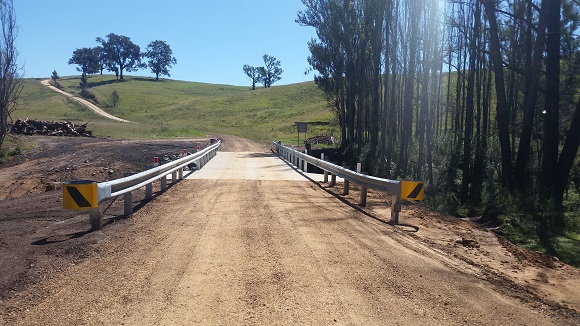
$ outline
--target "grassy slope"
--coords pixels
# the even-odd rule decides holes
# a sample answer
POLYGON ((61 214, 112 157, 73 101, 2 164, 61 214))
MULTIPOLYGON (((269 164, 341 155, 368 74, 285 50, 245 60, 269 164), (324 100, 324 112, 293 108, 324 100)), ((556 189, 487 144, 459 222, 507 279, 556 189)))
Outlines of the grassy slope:
MULTIPOLYGON (((90 91, 96 96, 99 106, 114 115, 137 123, 125 124, 104 119, 42 86, 39 80, 28 79, 21 97, 19 110, 13 115, 16 119, 25 117, 48 120, 70 120, 81 123, 91 120, 91 127, 96 135, 119 138, 148 138, 195 137, 205 133, 224 133, 237 135, 263 142, 278 140, 286 142, 296 142, 297 136, 294 125, 295 121, 322 122, 322 124, 309 126, 309 136, 321 133, 337 133, 338 127, 333 121, 333 115, 328 109, 322 93, 312 82, 272 87, 268 89, 260 88, 253 91, 248 87, 197 83, 169 80, 161 80, 157 82, 151 78, 125 76, 125 81, 121 82, 116 81, 114 76, 103 76, 88 76, 90 91), (117 91, 121 101, 113 108, 110 98, 113 91, 117 91)), ((68 77, 58 79, 65 91, 78 95, 80 77, 68 77)))

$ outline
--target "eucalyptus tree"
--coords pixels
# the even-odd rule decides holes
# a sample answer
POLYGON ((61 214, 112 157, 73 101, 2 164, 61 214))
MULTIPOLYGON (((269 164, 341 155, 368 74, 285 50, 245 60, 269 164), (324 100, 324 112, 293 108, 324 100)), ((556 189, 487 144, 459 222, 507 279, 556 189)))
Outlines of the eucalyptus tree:
POLYGON ((281 79, 281 75, 283 71, 280 66, 281 66, 281 62, 274 57, 264 54, 263 56, 264 66, 258 68, 261 75, 261 80, 265 88, 269 88, 272 84, 281 79))
POLYGON ((147 65, 156 76, 157 81, 160 75, 165 75, 170 77, 169 69, 178 62, 173 55, 172 51, 169 45, 165 41, 157 40, 148 44, 147 49, 143 56, 149 59, 147 65))
POLYGON ((260 71, 260 67, 256 67, 252 66, 246 64, 246 65, 243 66, 243 70, 244 72, 250 79, 252 83, 252 90, 255 90, 256 83, 258 83, 261 81, 261 77, 262 75, 260 71))
POLYGON ((74 64, 79 65, 76 69, 84 75, 89 74, 94 74, 100 72, 100 54, 96 48, 92 48, 82 47, 84 48, 79 48, 73 51, 73 55, 68 62, 69 65, 74 64))
POLYGON ((123 71, 132 72, 147 66, 141 62, 141 56, 140 47, 131 41, 129 37, 112 33, 110 33, 104 39, 99 37, 95 38, 97 42, 101 43, 105 55, 105 59, 107 63, 107 67, 110 71, 114 71, 119 74, 119 79, 123 80, 123 71))

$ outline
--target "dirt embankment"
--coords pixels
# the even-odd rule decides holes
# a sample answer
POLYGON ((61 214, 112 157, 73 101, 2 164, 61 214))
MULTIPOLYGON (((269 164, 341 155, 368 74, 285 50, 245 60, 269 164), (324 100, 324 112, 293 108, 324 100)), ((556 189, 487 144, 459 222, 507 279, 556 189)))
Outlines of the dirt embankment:
MULTIPOLYGON (((107 212, 105 229, 90 233, 86 216, 60 209, 59 191, 44 192, 39 176, 46 179, 111 178, 137 167, 150 161, 153 152, 179 152, 192 142, 144 142, 38 138, 42 149, 0 169, 0 182, 5 186, 22 178, 27 179, 0 202, 0 323, 58 325, 62 324, 147 325, 172 324, 404 324, 500 324, 523 325, 580 324, 580 274, 578 270, 548 257, 519 249, 471 223, 428 211, 419 205, 407 204, 402 209, 400 227, 388 224, 389 209, 386 195, 370 190, 367 208, 359 208, 357 187, 346 196, 341 195, 343 189, 309 181, 226 179, 184 180, 142 207, 130 218, 123 218, 121 203, 113 203, 107 212), (66 149, 77 148, 74 154, 66 149)), ((240 138, 226 138, 220 150, 267 153, 268 149, 240 138)), ((279 165, 262 166, 277 171, 279 165)))

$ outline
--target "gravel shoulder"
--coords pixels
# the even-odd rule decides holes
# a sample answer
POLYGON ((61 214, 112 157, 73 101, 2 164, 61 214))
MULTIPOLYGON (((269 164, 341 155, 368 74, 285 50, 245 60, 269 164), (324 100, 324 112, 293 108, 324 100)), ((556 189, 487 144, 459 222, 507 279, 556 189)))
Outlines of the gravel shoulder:
MULTIPOLYGON (((356 187, 348 196, 341 195, 341 186, 330 188, 319 182, 279 180, 251 180, 230 177, 219 179, 188 179, 175 184, 127 218, 121 216, 122 208, 112 204, 103 231, 89 232, 87 217, 59 209, 59 191, 44 192, 34 188, 26 195, 16 196, 17 190, 0 202, 0 240, 0 252, 1 280, 0 323, 20 325, 90 324, 94 325, 235 324, 386 324, 466 324, 555 325, 580 323, 580 275, 578 270, 548 257, 517 248, 472 223, 431 212, 416 204, 406 204, 401 215, 401 227, 387 224, 389 210, 383 193, 371 192, 366 209, 359 207, 356 187), (22 265, 10 280, 4 277, 9 264, 22 265), (471 239, 479 246, 465 247, 460 239, 471 239), (32 206, 31 211, 10 208, 32 206)), ((148 142, 89 140, 75 145, 108 162, 121 165, 107 166, 114 174, 133 167, 128 161, 113 158, 149 144, 146 157, 162 150, 179 152, 184 146, 205 140, 185 140, 181 142, 148 142)), ((61 179, 96 172, 102 165, 96 161, 80 169, 87 156, 81 153, 56 155, 39 152, 2 169, 12 169, 0 179, 6 185, 20 169, 47 169, 46 156, 77 162, 77 169, 62 172, 61 179)), ((220 152, 254 152, 258 157, 268 152, 269 148, 235 137, 225 137, 220 152)), ((68 140, 38 138, 42 148, 63 148, 68 140)), ((58 178, 44 170, 35 174, 58 178)))

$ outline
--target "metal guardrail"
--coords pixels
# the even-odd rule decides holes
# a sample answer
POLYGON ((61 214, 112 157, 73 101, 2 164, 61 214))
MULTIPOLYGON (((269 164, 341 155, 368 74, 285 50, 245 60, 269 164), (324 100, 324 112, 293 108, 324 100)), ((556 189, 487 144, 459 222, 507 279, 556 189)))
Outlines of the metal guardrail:
POLYGON ((331 174, 332 178, 331 185, 335 184, 336 176, 340 177, 344 179, 344 190, 343 194, 348 194, 349 183, 351 182, 362 186, 360 205, 366 206, 366 198, 367 188, 384 191, 392 195, 391 223, 398 224, 399 213, 401 210, 401 198, 415 200, 421 200, 423 197, 423 182, 403 180, 390 180, 367 175, 358 171, 356 172, 321 159, 313 157, 289 147, 283 145, 279 142, 274 142, 279 156, 286 160, 305 172, 307 171, 307 163, 324 170, 325 176, 325 182, 327 182, 327 173, 331 174), (405 193, 402 191, 410 186, 414 187, 409 191, 405 193))
POLYGON ((129 215, 133 214, 132 197, 132 192, 142 187, 146 186, 146 199, 152 199, 152 194, 153 182, 157 180, 161 180, 161 191, 167 190, 167 175, 172 173, 172 183, 183 179, 183 168, 195 162, 198 169, 202 168, 208 161, 216 155, 218 149, 221 144, 221 139, 198 152, 187 155, 178 159, 133 175, 110 181, 97 183, 92 181, 75 181, 63 184, 63 207, 68 209, 85 210, 89 210, 89 216, 93 230, 102 228, 103 202, 124 195, 124 214, 129 215))

